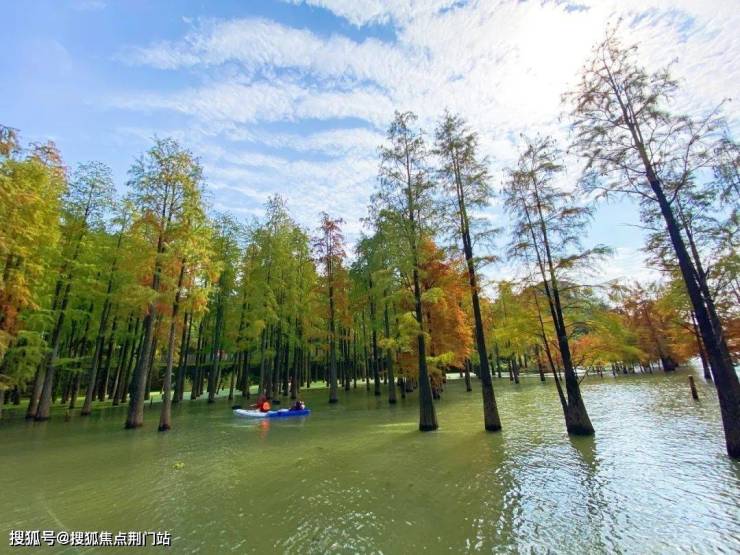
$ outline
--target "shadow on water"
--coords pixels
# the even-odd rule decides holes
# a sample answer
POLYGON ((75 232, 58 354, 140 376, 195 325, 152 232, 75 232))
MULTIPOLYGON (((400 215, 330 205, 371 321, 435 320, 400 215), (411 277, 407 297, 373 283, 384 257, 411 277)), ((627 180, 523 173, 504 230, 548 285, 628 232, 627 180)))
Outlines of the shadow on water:
POLYGON ((568 435, 569 442, 579 457, 584 467, 590 471, 594 472, 598 471, 598 463, 596 447, 597 445, 595 435, 587 436, 580 436, 568 435))

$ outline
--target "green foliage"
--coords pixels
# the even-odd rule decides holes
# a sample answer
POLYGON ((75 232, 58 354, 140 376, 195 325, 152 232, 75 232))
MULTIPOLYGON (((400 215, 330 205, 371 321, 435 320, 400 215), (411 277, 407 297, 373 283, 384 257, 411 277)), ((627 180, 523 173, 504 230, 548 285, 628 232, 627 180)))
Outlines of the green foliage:
POLYGON ((33 375, 48 352, 47 345, 42 336, 39 332, 22 330, 18 333, 12 346, 7 352, 0 369, 0 388, 7 389, 17 386, 23 386, 33 375))

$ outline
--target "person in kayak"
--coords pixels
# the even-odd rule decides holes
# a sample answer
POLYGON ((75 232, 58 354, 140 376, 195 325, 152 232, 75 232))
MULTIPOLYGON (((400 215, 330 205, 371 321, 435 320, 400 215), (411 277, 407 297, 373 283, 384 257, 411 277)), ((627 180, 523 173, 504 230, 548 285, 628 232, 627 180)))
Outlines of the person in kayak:
POLYGON ((258 398, 257 403, 250 407, 256 409, 262 412, 267 412, 270 410, 271 406, 264 393, 261 393, 258 398))
POLYGON ((303 401, 299 400, 296 400, 296 401, 290 408, 291 411, 301 410, 305 410, 305 405, 303 401))

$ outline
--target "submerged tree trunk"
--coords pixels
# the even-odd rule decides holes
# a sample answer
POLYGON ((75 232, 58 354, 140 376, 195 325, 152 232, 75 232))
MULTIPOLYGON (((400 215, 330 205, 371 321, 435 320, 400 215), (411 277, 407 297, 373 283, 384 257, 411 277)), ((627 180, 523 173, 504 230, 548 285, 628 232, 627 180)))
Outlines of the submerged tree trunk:
POLYGON ((219 386, 220 378, 222 352, 221 354, 224 320, 224 313, 225 309, 223 296, 220 290, 216 300, 216 317, 214 329, 212 364, 209 372, 208 387, 208 403, 214 403, 219 386))
MULTIPOLYGON (((95 393, 98 377, 97 373, 99 362, 102 356, 105 333, 109 311, 111 306, 109 299, 106 299, 101 316, 98 332, 96 339, 91 368, 89 373, 87 390, 84 403, 80 413, 81 416, 86 416, 90 414, 92 410, 92 403, 95 393)), ((112 288, 112 279, 109 279, 108 288, 108 295, 112 288)))
POLYGON ((381 392, 379 372, 379 357, 377 341, 377 332, 375 327, 376 319, 376 309, 375 302, 372 296, 373 294, 373 283, 371 274, 368 272, 368 280, 370 299, 369 307, 370 311, 371 338, 372 342, 372 365, 374 389, 374 396, 380 396, 381 392))
POLYGON ((565 378, 565 388, 567 395, 567 407, 565 413, 566 427, 569 433, 575 435, 593 435, 594 430, 584 404, 581 394, 577 376, 573 367, 570 349, 562 313, 557 285, 554 279, 554 272, 551 268, 551 281, 554 304, 553 308, 555 312, 554 316, 559 323, 556 329, 558 343, 563 363, 563 370, 565 378))
POLYGON ((259 383, 258 396, 263 394, 268 395, 266 384, 266 358, 267 336, 267 328, 264 328, 261 333, 260 348, 260 368, 259 383))
POLYGON ((49 420, 50 415, 50 409, 51 409, 57 358, 59 354, 59 350, 62 330, 65 319, 70 293, 71 284, 68 282, 64 289, 64 293, 62 298, 59 315, 56 320, 51 339, 51 351, 47 356, 44 363, 45 371, 37 410, 34 417, 37 421, 49 420))
MULTIPOLYGON (((71 272, 67 273, 68 263, 64 263, 59 279, 56 284, 52 309, 56 309, 60 294, 63 290, 59 312, 53 329, 50 343, 51 347, 50 353, 46 357, 43 364, 45 371, 37 374, 37 378, 41 378, 41 384, 38 397, 36 395, 36 383, 34 387, 34 395, 29 404, 29 413, 32 405, 34 409, 32 416, 37 420, 49 420, 53 393, 56 368, 56 359, 58 355, 62 329, 65 319, 67 306, 69 301, 72 279, 71 272), (62 280, 66 274, 66 286, 62 280)), ((75 249, 71 260, 73 264, 78 258, 86 228, 86 224, 90 202, 88 198, 88 206, 85 212, 85 219, 82 232, 76 243, 75 249)))
POLYGON ((111 308, 110 296, 113 289, 113 278, 117 269, 118 253, 122 244, 124 227, 122 226, 118 236, 116 251, 116 255, 113 260, 110 270, 107 286, 105 299, 101 315, 98 333, 96 340, 89 380, 84 404, 81 412, 81 416, 85 416, 90 414, 95 391, 95 386, 97 379, 97 373, 99 362, 102 356, 105 331, 107 327, 107 321, 110 314, 111 308))
POLYGON ((740 458, 740 382, 734 368, 720 324, 707 307, 708 299, 704 299, 696 279, 696 269, 694 268, 669 203, 665 196, 660 183, 654 176, 649 176, 650 185, 656 196, 672 242, 681 271, 698 323, 699 328, 718 394, 728 454, 733 458, 740 458))
POLYGON ((115 339, 118 322, 118 316, 116 315, 113 320, 108 339, 108 344, 105 357, 104 372, 100 380, 99 391, 99 401, 105 401, 105 395, 108 394, 108 389, 110 377, 110 371, 112 362, 112 358, 115 347, 115 339))
MULTIPOLYGON (((393 354, 392 350, 389 346, 386 350, 386 361, 388 376, 387 375, 388 383, 388 398, 389 404, 394 404, 397 402, 396 389, 393 366, 393 354)), ((384 308, 384 319, 386 340, 390 340, 390 330, 388 309, 388 305, 386 301, 384 308)))
POLYGON ((250 378, 251 360, 251 354, 249 351, 245 351, 244 363, 243 372, 243 378, 242 397, 246 398, 250 398, 251 394, 251 382, 250 378))
POLYGON ((330 327, 329 332, 329 363, 330 367, 329 384, 329 403, 338 403, 337 369, 336 352, 335 329, 335 320, 334 293, 333 288, 332 277, 330 274, 329 293, 329 305, 330 309, 329 320, 330 327))
MULTIPOLYGON (((148 305, 147 313, 144 319, 143 328, 143 337, 131 385, 131 393, 127 418, 125 425, 125 429, 133 429, 143 426, 143 412, 148 376, 150 372, 151 360, 153 356, 154 332, 155 323, 158 319, 158 314, 156 308, 156 302, 152 301, 148 305)), ((155 294, 159 293, 160 285, 161 263, 159 258, 163 253, 165 249, 163 232, 160 231, 157 244, 155 264, 151 287, 155 294)), ((163 210, 163 216, 166 210, 166 206, 163 210)))
POLYGON ((484 413, 484 428, 488 431, 497 431, 501 429, 501 424, 494 393, 485 339, 474 260, 463 186, 459 167, 455 164, 455 176, 463 248, 467 269, 473 309, 476 345, 479 357, 479 376, 481 383, 484 413))
POLYGON ((190 344, 190 340, 192 331, 192 313, 185 312, 184 318, 180 349, 177 377, 175 383, 175 390, 173 398, 173 403, 177 403, 182 402, 184 394, 184 385, 190 344))
POLYGON ((140 318, 137 318, 133 326, 133 331, 130 335, 129 340, 129 345, 130 351, 127 358, 122 362, 121 377, 118 384, 117 389, 114 393, 113 405, 118 405, 121 401, 125 402, 126 394, 128 390, 129 377, 133 364, 136 359, 137 347, 137 340, 139 333, 140 318))
MULTIPOLYGON (((544 251, 544 260, 539 246, 536 250, 537 259, 556 334, 564 371, 567 401, 563 406, 567 432, 574 435, 592 435, 594 430, 584 404, 581 394, 577 376, 573 367, 566 328, 564 320, 557 281, 546 226, 538 193, 535 185, 534 193, 537 205, 537 213, 539 229, 542 235, 542 243, 541 247, 544 251)), ((530 221, 530 226, 533 242, 537 245, 538 241, 530 221)), ((526 210, 526 217, 530 219, 530 214, 526 210)))
POLYGON ((681 229, 672 208, 671 203, 675 198, 669 202, 649 154, 628 91, 620 87, 610 73, 609 82, 631 136, 634 147, 637 151, 645 171, 645 176, 657 202, 676 256, 683 280, 696 317, 700 333, 711 369, 718 395, 726 443, 727 453, 733 458, 740 458, 740 385, 721 325, 716 313, 712 297, 692 260, 681 233, 681 229))
POLYGON ((239 360, 241 355, 238 352, 235 362, 232 366, 230 374, 230 378, 228 398, 229 401, 233 400, 234 395, 235 383, 235 376, 237 372, 237 369, 239 365, 239 360))
POLYGON ((201 319, 198 328, 198 337, 196 345, 195 360, 195 365, 192 371, 192 381, 190 399, 192 401, 197 399, 200 394, 201 377, 200 376, 200 369, 203 362, 202 357, 203 350, 205 349, 205 323, 208 315, 204 315, 201 319))
POLYGON ((175 339, 175 334, 180 303, 180 299, 185 272, 186 265, 185 260, 182 260, 173 306, 168 337, 166 366, 162 390, 162 405, 158 430, 165 431, 171 429, 171 408, 172 402, 171 395, 172 375, 174 359, 175 339))
POLYGON ((143 426, 143 412, 145 391, 149 369, 150 355, 152 348, 156 310, 154 303, 150 303, 148 312, 144 319, 143 326, 143 337, 138 355, 131 386, 131 393, 128 414, 125 424, 125 429, 131 429, 143 426))
POLYGON ((76 372, 71 382, 71 387, 69 395, 70 400, 68 408, 69 410, 73 410, 76 406, 76 402, 79 391, 81 376, 81 372, 76 372))
POLYGON ((519 375, 521 374, 519 372, 520 368, 518 360, 516 355, 513 355, 510 361, 511 370, 513 378, 515 385, 520 383, 519 375))
POLYGON ((151 348, 150 359, 148 365, 149 370, 146 382, 144 400, 150 401, 151 391, 151 386, 154 374, 156 368, 155 361, 158 344, 159 332, 162 320, 162 316, 158 314, 154 328, 154 334, 151 348))
POLYGON ((692 327, 693 334, 694 334, 702 366, 704 379, 708 381, 712 381, 712 377, 705 350, 698 328, 695 315, 692 309, 691 313, 692 327))
POLYGON ((464 365, 464 379, 466 388, 466 392, 472 392, 472 388, 470 368, 471 364, 469 359, 466 359, 464 365))
POLYGON ((429 378, 426 357, 426 349, 425 338, 423 332, 423 317, 420 282, 416 262, 413 269, 413 280, 416 318, 419 327, 417 337, 417 341, 419 365, 419 389, 420 411, 419 431, 432 431, 438 429, 435 407, 434 408, 431 384, 429 378))

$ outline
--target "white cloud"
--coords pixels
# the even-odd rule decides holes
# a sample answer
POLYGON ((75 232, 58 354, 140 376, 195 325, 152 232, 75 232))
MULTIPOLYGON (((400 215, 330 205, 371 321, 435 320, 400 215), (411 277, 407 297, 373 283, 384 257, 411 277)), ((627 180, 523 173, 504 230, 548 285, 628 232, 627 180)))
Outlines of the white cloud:
POLYGON ((372 38, 357 42, 341 35, 321 37, 308 30, 288 27, 275 22, 259 18, 228 20, 201 20, 182 40, 159 42, 146 47, 128 47, 119 54, 119 59, 130 64, 142 64, 162 69, 175 69, 193 66, 218 66, 227 62, 237 62, 245 69, 252 72, 268 67, 296 69, 317 77, 358 81, 371 81, 383 87, 394 87, 400 70, 407 74, 415 71, 413 61, 408 58, 409 52, 372 38))
POLYGON ((262 143, 275 147, 288 148, 302 152, 317 152, 330 156, 357 155, 366 155, 374 151, 386 139, 383 134, 367 128, 350 128, 346 129, 334 129, 308 135, 286 134, 264 134, 260 135, 262 143))
POLYGON ((601 263, 594 270, 598 275, 598 282, 603 283, 611 281, 619 281, 625 283, 631 283, 636 281, 642 283, 660 280, 661 276, 660 272, 648 266, 646 262, 646 254, 639 249, 631 247, 615 247, 613 255, 608 260, 601 263))
POLYGON ((262 204, 272 193, 279 193, 287 199, 292 211, 301 222, 311 227, 318 219, 318 214, 323 211, 344 217, 348 223, 344 231, 350 235, 356 235, 359 230, 359 219, 364 216, 377 172, 377 165, 375 157, 348 155, 321 162, 288 158, 236 149, 226 149, 214 146, 208 147, 204 146, 201 151, 205 159, 205 169, 208 180, 217 183, 219 188, 227 188, 262 204))
POLYGON ((393 43, 370 39, 358 42, 336 34, 324 37, 305 29, 291 28, 262 18, 199 22, 182 40, 129 49, 123 56, 128 62, 172 69, 195 66, 214 72, 217 83, 167 96, 134 97, 128 105, 169 108, 203 117, 240 122, 308 118, 356 117, 382 127, 394 108, 416 110, 427 126, 445 106, 464 113, 483 134, 499 138, 502 133, 516 134, 532 129, 549 131, 558 126, 561 93, 569 88, 593 45, 603 34, 606 24, 623 15, 625 35, 643 42, 643 60, 654 68, 679 57, 676 73, 685 80, 685 97, 702 109, 718 103, 740 83, 740 65, 735 62, 735 30, 740 24, 740 17, 732 2, 701 3, 681 2, 584 2, 588 9, 572 10, 564 2, 470 2, 460 6, 453 2, 382 2, 378 0, 355 2, 319 0, 308 3, 324 7, 356 23, 388 19, 396 24, 398 39, 393 43), (241 76, 224 78, 215 71, 228 62, 239 63, 241 76), (298 72, 293 76, 275 77, 276 72, 298 72))
POLYGON ((458 0, 287 0, 295 4, 304 4, 329 10, 338 16, 346 19, 353 24, 359 26, 375 23, 387 23, 392 21, 400 25, 423 14, 432 14, 456 4, 458 0))
POLYGON ((140 110, 170 110, 197 117, 201 122, 250 123, 261 121, 295 121, 303 119, 325 119, 354 117, 381 125, 393 115, 393 104, 386 96, 372 89, 360 88, 345 91, 319 90, 306 87, 289 80, 278 80, 246 84, 238 81, 229 80, 201 87, 186 89, 173 94, 139 93, 118 97, 111 101, 112 106, 140 110))
MULTIPOLYGON (((527 2, 478 0, 291 0, 330 11, 356 27, 384 24, 396 31, 394 40, 353 40, 336 32, 328 35, 259 18, 196 21, 181 39, 125 49, 119 57, 127 62, 195 76, 203 81, 174 92, 136 92, 114 99, 115 106, 129 109, 170 111, 189 116, 207 162, 208 174, 225 192, 236 190, 252 202, 261 202, 272 191, 287 193, 295 210, 312 223, 321 208, 345 215, 354 227, 364 211, 376 170, 376 149, 394 109, 415 111, 429 131, 444 107, 461 113, 480 134, 482 147, 494 163, 493 173, 498 181, 502 168, 515 162, 519 134, 551 133, 563 138, 561 94, 570 88, 594 44, 603 37, 606 24, 623 17, 622 32, 629 41, 641 41, 641 60, 651 69, 679 59, 673 71, 682 82, 683 92, 676 102, 680 110, 701 111, 717 104, 726 96, 737 96, 740 73, 737 40, 740 16, 736 0, 695 1, 689 0, 595 0, 527 2), (305 132, 305 120, 323 121, 321 131, 305 132), (279 122, 287 132, 267 131, 262 124, 279 122), (366 122, 348 129, 341 118, 366 122)), ((619 251, 611 270, 633 274, 645 265, 633 251, 619 251), (638 270, 626 268, 635 259, 638 270)), ((740 122, 740 111, 731 103, 727 112, 733 126, 740 122)))

